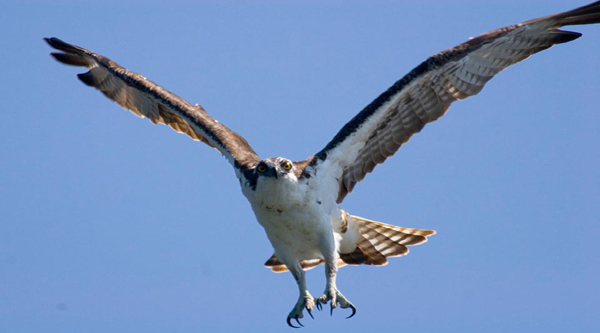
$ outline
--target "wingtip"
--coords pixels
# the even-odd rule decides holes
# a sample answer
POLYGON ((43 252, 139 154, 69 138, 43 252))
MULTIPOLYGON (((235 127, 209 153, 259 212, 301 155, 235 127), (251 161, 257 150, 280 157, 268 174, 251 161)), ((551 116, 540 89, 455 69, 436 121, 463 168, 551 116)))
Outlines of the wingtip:
POLYGON ((61 41, 61 40, 55 37, 45 37, 42 39, 50 45, 50 46, 55 47, 55 45, 62 42, 63 43, 65 43, 61 41))
POLYGON ((60 39, 55 37, 52 37, 48 38, 43 38, 52 48, 60 50, 64 52, 71 53, 76 53, 76 47, 68 43, 67 43, 60 39))
MULTIPOLYGON (((51 52, 50 55, 52 57, 57 61, 61 63, 66 65, 87 67, 90 68, 93 64, 90 60, 85 57, 86 50, 82 49, 78 47, 65 42, 58 38, 54 37, 48 38, 46 37, 42 39, 47 42, 52 48, 63 52, 51 52)), ((86 84, 91 85, 83 79, 82 79, 86 84)))
POLYGON ((54 39, 54 37, 44 37, 43 40, 50 46, 54 48, 52 44, 52 39, 54 39))
POLYGON ((577 32, 567 31, 556 29, 557 35, 556 39, 554 41, 555 44, 560 44, 570 42, 581 37, 584 34, 577 32))

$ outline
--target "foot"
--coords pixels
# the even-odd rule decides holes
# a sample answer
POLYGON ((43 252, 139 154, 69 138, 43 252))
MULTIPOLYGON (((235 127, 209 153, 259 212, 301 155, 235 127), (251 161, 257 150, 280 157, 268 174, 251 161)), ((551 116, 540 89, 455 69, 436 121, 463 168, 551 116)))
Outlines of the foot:
POLYGON ((303 315, 303 311, 305 308, 311 318, 313 318, 312 311, 314 307, 320 308, 320 304, 318 302, 316 298, 315 298, 306 291, 306 295, 300 296, 296 304, 292 310, 289 314, 287 318, 287 323, 290 327, 297 328, 303 327, 299 320, 304 317, 303 315), (295 326, 290 322, 294 319, 299 326, 295 326))
POLYGON ((326 304, 330 301, 331 303, 330 314, 332 314, 334 309, 338 307, 338 303, 341 309, 349 308, 353 311, 347 319, 352 317, 356 314, 356 310, 355 306, 342 295, 337 288, 327 288, 323 294, 318 300, 319 304, 326 304))

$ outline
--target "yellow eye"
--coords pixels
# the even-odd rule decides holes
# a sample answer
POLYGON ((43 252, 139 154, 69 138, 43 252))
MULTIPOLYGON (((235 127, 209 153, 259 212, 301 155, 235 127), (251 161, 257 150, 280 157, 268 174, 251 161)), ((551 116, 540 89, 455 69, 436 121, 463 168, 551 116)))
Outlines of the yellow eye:
POLYGON ((291 163, 287 162, 285 162, 282 164, 282 168, 285 170, 291 170, 292 166, 291 163))
POLYGON ((266 172, 267 168, 265 165, 260 165, 257 167, 257 171, 260 173, 262 173, 266 172))

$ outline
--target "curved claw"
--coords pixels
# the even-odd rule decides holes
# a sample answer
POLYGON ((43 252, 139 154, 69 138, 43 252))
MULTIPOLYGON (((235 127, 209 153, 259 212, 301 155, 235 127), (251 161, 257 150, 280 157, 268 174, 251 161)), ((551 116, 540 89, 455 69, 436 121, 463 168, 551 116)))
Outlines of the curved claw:
POLYGON ((293 328, 299 328, 304 327, 299 320, 298 316, 294 317, 293 318, 288 316, 287 320, 286 321, 288 325, 289 326, 293 328), (292 319, 296 320, 296 321, 299 326, 294 326, 291 322, 292 319))
POLYGON ((357 312, 355 306, 351 304, 350 303, 349 307, 352 311, 351 315, 345 318, 348 319, 349 319, 353 317, 356 313, 357 312))
MULTIPOLYGON (((288 316, 286 321, 288 325, 289 326, 293 328, 301 328, 301 326, 294 326, 291 322, 292 317, 290 317, 288 316)), ((298 318, 295 318, 297 322, 301 325, 298 320, 298 318)))
POLYGON ((287 317, 289 318, 285 321, 287 322, 289 327, 294 328, 299 328, 301 327, 292 325, 292 317, 287 317))
POLYGON ((322 309, 322 305, 320 301, 318 299, 317 302, 315 306, 316 306, 317 310, 321 311, 322 309))
POLYGON ((314 317, 311 310, 309 309, 307 309, 307 313, 309 314, 312 319, 314 319, 314 317))
POLYGON ((285 321, 287 322, 289 327, 294 328, 300 328, 300 327, 292 325, 292 317, 287 317, 289 318, 285 321))

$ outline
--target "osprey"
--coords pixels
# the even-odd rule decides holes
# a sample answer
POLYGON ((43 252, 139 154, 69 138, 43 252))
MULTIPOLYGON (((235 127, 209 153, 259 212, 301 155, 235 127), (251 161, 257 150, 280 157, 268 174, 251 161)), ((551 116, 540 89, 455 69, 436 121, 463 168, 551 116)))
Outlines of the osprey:
POLYGON ((600 1, 571 11, 532 20, 488 32, 455 47, 430 57, 390 87, 349 121, 325 147, 303 161, 294 161, 281 157, 261 159, 245 139, 214 119, 199 105, 193 105, 142 76, 126 69, 106 57, 55 38, 45 38, 49 45, 62 52, 50 54, 59 62, 70 65, 87 67, 90 71, 77 75, 79 79, 138 116, 147 118, 154 123, 161 123, 204 143, 220 152, 232 164, 244 195, 250 203, 258 221, 263 227, 274 249, 274 255, 264 264, 275 272, 290 271, 298 285, 300 296, 287 317, 287 324, 293 327, 292 319, 300 326, 304 310, 312 317, 311 311, 329 302, 331 311, 337 307, 352 309, 349 318, 356 314, 356 308, 336 287, 337 268, 346 264, 386 265, 388 258, 408 254, 408 246, 424 243, 435 231, 397 227, 351 215, 339 207, 344 199, 364 177, 391 156, 415 133, 444 114, 452 102, 476 95, 490 79, 505 68, 553 45, 572 41, 580 37, 581 33, 559 30, 562 26, 600 23, 600 1), (325 265, 326 285, 322 295, 316 299, 307 290, 304 270, 320 265, 325 265))

